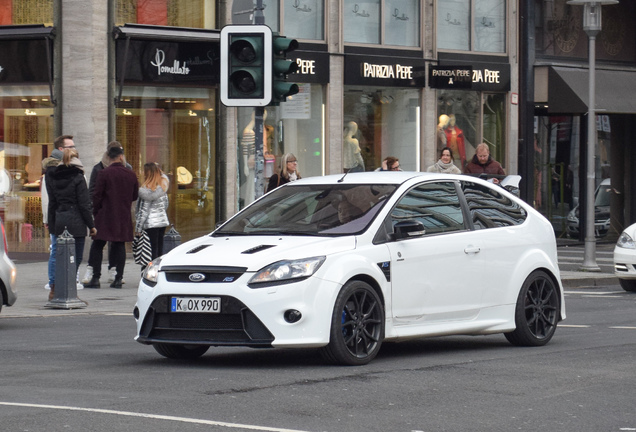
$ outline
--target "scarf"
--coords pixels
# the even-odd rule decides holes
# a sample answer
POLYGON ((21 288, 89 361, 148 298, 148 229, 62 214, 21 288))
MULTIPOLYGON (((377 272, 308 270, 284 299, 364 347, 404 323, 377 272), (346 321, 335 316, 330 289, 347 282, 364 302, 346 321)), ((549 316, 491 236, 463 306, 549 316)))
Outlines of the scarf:
POLYGON ((453 173, 454 169, 456 167, 452 161, 448 163, 445 163, 440 159, 435 165, 438 172, 443 173, 453 173))
POLYGON ((289 180, 290 182, 295 181, 297 180, 297 176, 296 172, 291 172, 293 173, 289 173, 289 180))

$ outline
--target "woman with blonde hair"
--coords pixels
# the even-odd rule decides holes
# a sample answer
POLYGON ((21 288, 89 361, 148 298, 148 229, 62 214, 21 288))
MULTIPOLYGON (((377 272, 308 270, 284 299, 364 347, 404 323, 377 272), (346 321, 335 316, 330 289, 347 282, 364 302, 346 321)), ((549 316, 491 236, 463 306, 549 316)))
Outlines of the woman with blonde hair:
POLYGON ((169 185, 169 181, 156 163, 151 162, 144 165, 144 180, 139 190, 139 198, 137 199, 135 233, 140 233, 145 230, 148 235, 151 245, 151 258, 153 259, 163 254, 163 241, 165 229, 169 224, 167 212, 168 204, 168 199, 167 192, 169 185))
MULTIPOLYGON (((48 224, 50 232, 59 237, 66 230, 75 238, 75 274, 81 263, 87 233, 90 229, 90 235, 94 236, 97 232, 95 225, 87 184, 82 163, 79 159, 77 151, 73 148, 64 148, 62 163, 53 169, 46 183, 46 187, 49 198, 48 209, 48 224)), ((54 283, 49 294, 49 301, 54 297, 54 283)))
POLYGON ((279 186, 296 180, 301 178, 297 168, 298 164, 297 159, 292 153, 288 153, 283 156, 281 163, 281 169, 280 173, 272 175, 269 180, 267 192, 271 191, 279 186))

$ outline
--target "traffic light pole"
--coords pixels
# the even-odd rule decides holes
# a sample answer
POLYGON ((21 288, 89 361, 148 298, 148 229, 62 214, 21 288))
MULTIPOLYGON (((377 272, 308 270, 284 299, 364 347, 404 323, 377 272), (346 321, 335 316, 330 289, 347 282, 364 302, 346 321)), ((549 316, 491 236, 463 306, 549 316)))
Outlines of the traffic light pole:
MULTIPOLYGON (((255 107, 255 159, 255 199, 257 199, 263 195, 265 191, 264 178, 264 156, 263 152, 264 144, 264 107, 255 107)), ((263 0, 257 0, 254 13, 253 20, 253 25, 264 25, 265 23, 263 0)))

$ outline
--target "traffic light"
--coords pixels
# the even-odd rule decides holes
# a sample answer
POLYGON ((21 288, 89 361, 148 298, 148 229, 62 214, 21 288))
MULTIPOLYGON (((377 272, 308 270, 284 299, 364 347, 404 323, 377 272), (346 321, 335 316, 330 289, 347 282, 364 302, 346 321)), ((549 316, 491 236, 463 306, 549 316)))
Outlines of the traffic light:
POLYGON ((264 25, 233 25, 222 28, 220 36, 220 48, 221 54, 220 69, 220 79, 221 101, 225 106, 267 106, 272 98, 272 33, 270 28, 264 25))
POLYGON ((281 102, 285 101, 287 97, 299 93, 299 88, 297 84, 287 82, 287 75, 297 71, 297 65, 295 61, 286 59, 286 54, 298 48, 298 42, 294 39, 290 39, 283 36, 273 35, 272 50, 274 55, 273 62, 273 68, 272 101, 271 105, 277 105, 281 102))

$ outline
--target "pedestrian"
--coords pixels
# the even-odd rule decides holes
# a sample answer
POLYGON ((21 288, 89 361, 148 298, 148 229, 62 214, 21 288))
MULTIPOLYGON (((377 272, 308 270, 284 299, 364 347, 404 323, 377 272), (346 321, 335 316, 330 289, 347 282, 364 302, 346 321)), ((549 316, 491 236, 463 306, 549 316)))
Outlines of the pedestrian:
POLYGON ((163 255, 163 242, 165 230, 169 223, 167 212, 168 204, 168 199, 167 192, 169 185, 169 180, 156 163, 152 162, 144 164, 144 181, 139 189, 136 210, 136 217, 135 232, 140 233, 145 230, 150 240, 151 248, 151 258, 153 259, 163 255))
MULTIPOLYGON (((53 168, 49 173, 46 185, 48 196, 48 222, 49 229, 56 237, 67 231, 75 240, 75 263, 74 274, 76 274, 82 260, 85 242, 85 238, 88 232, 92 237, 97 233, 92 213, 88 190, 82 164, 78 157, 78 153, 74 148, 66 147, 63 153, 62 163, 53 168)), ((53 298, 55 285, 53 281, 49 298, 53 298)))
POLYGON ((47 178, 53 170, 56 167, 62 162, 63 154, 64 152, 57 148, 52 152, 50 157, 45 158, 42 162, 44 173, 41 184, 41 198, 43 221, 45 228, 49 230, 50 242, 50 253, 48 263, 48 282, 45 286, 45 289, 51 290, 49 293, 49 301, 53 298, 54 294, 51 288, 54 288, 55 284, 55 270, 57 243, 57 237, 49 227, 48 222, 48 208, 49 200, 46 185, 47 178))
POLYGON ((441 150, 440 155, 440 159, 434 164, 427 168, 427 172, 445 173, 456 174, 461 174, 461 170, 453 163, 453 155, 451 149, 448 147, 446 147, 441 150))
POLYGON ((288 153, 283 156, 281 163, 281 168, 280 172, 271 176, 269 180, 267 191, 269 192, 281 185, 294 181, 301 178, 301 177, 297 169, 298 164, 297 159, 292 153, 288 153))
MULTIPOLYGON (((108 150, 113 147, 123 148, 119 141, 112 141, 108 143, 107 148, 102 157, 102 160, 93 166, 89 182, 89 192, 91 203, 93 199, 93 193, 95 186, 98 173, 110 165, 110 161, 108 154, 108 150)), ((114 263, 108 262, 108 268, 109 276, 108 283, 113 282, 115 277, 116 271, 114 263)), ((93 269, 91 265, 88 265, 83 279, 82 280, 83 283, 89 283, 93 275, 93 269)), ((132 166, 126 162, 126 167, 132 170, 132 166)), ((126 283, 122 279, 122 284, 126 283)), ((110 243, 108 247, 110 249, 110 243)))
POLYGON ((93 238, 89 256, 89 264, 93 270, 93 276, 85 288, 100 288, 101 267, 103 255, 103 249, 107 242, 111 242, 109 253, 109 263, 115 264, 116 274, 110 288, 121 288, 126 257, 126 250, 125 243, 133 241, 133 227, 131 217, 131 205, 138 197, 139 185, 135 173, 124 165, 125 161, 123 148, 114 146, 108 149, 109 165, 97 174, 93 196, 93 213, 98 233, 93 238))
POLYGON ((490 155, 489 146, 485 143, 481 143, 476 148, 476 152, 472 159, 465 167, 464 172, 468 174, 485 174, 504 175, 506 174, 500 163, 493 159, 490 155))
POLYGON ((387 156, 382 162, 380 167, 375 170, 376 171, 402 171, 400 167, 399 159, 397 157, 391 156, 387 156))

